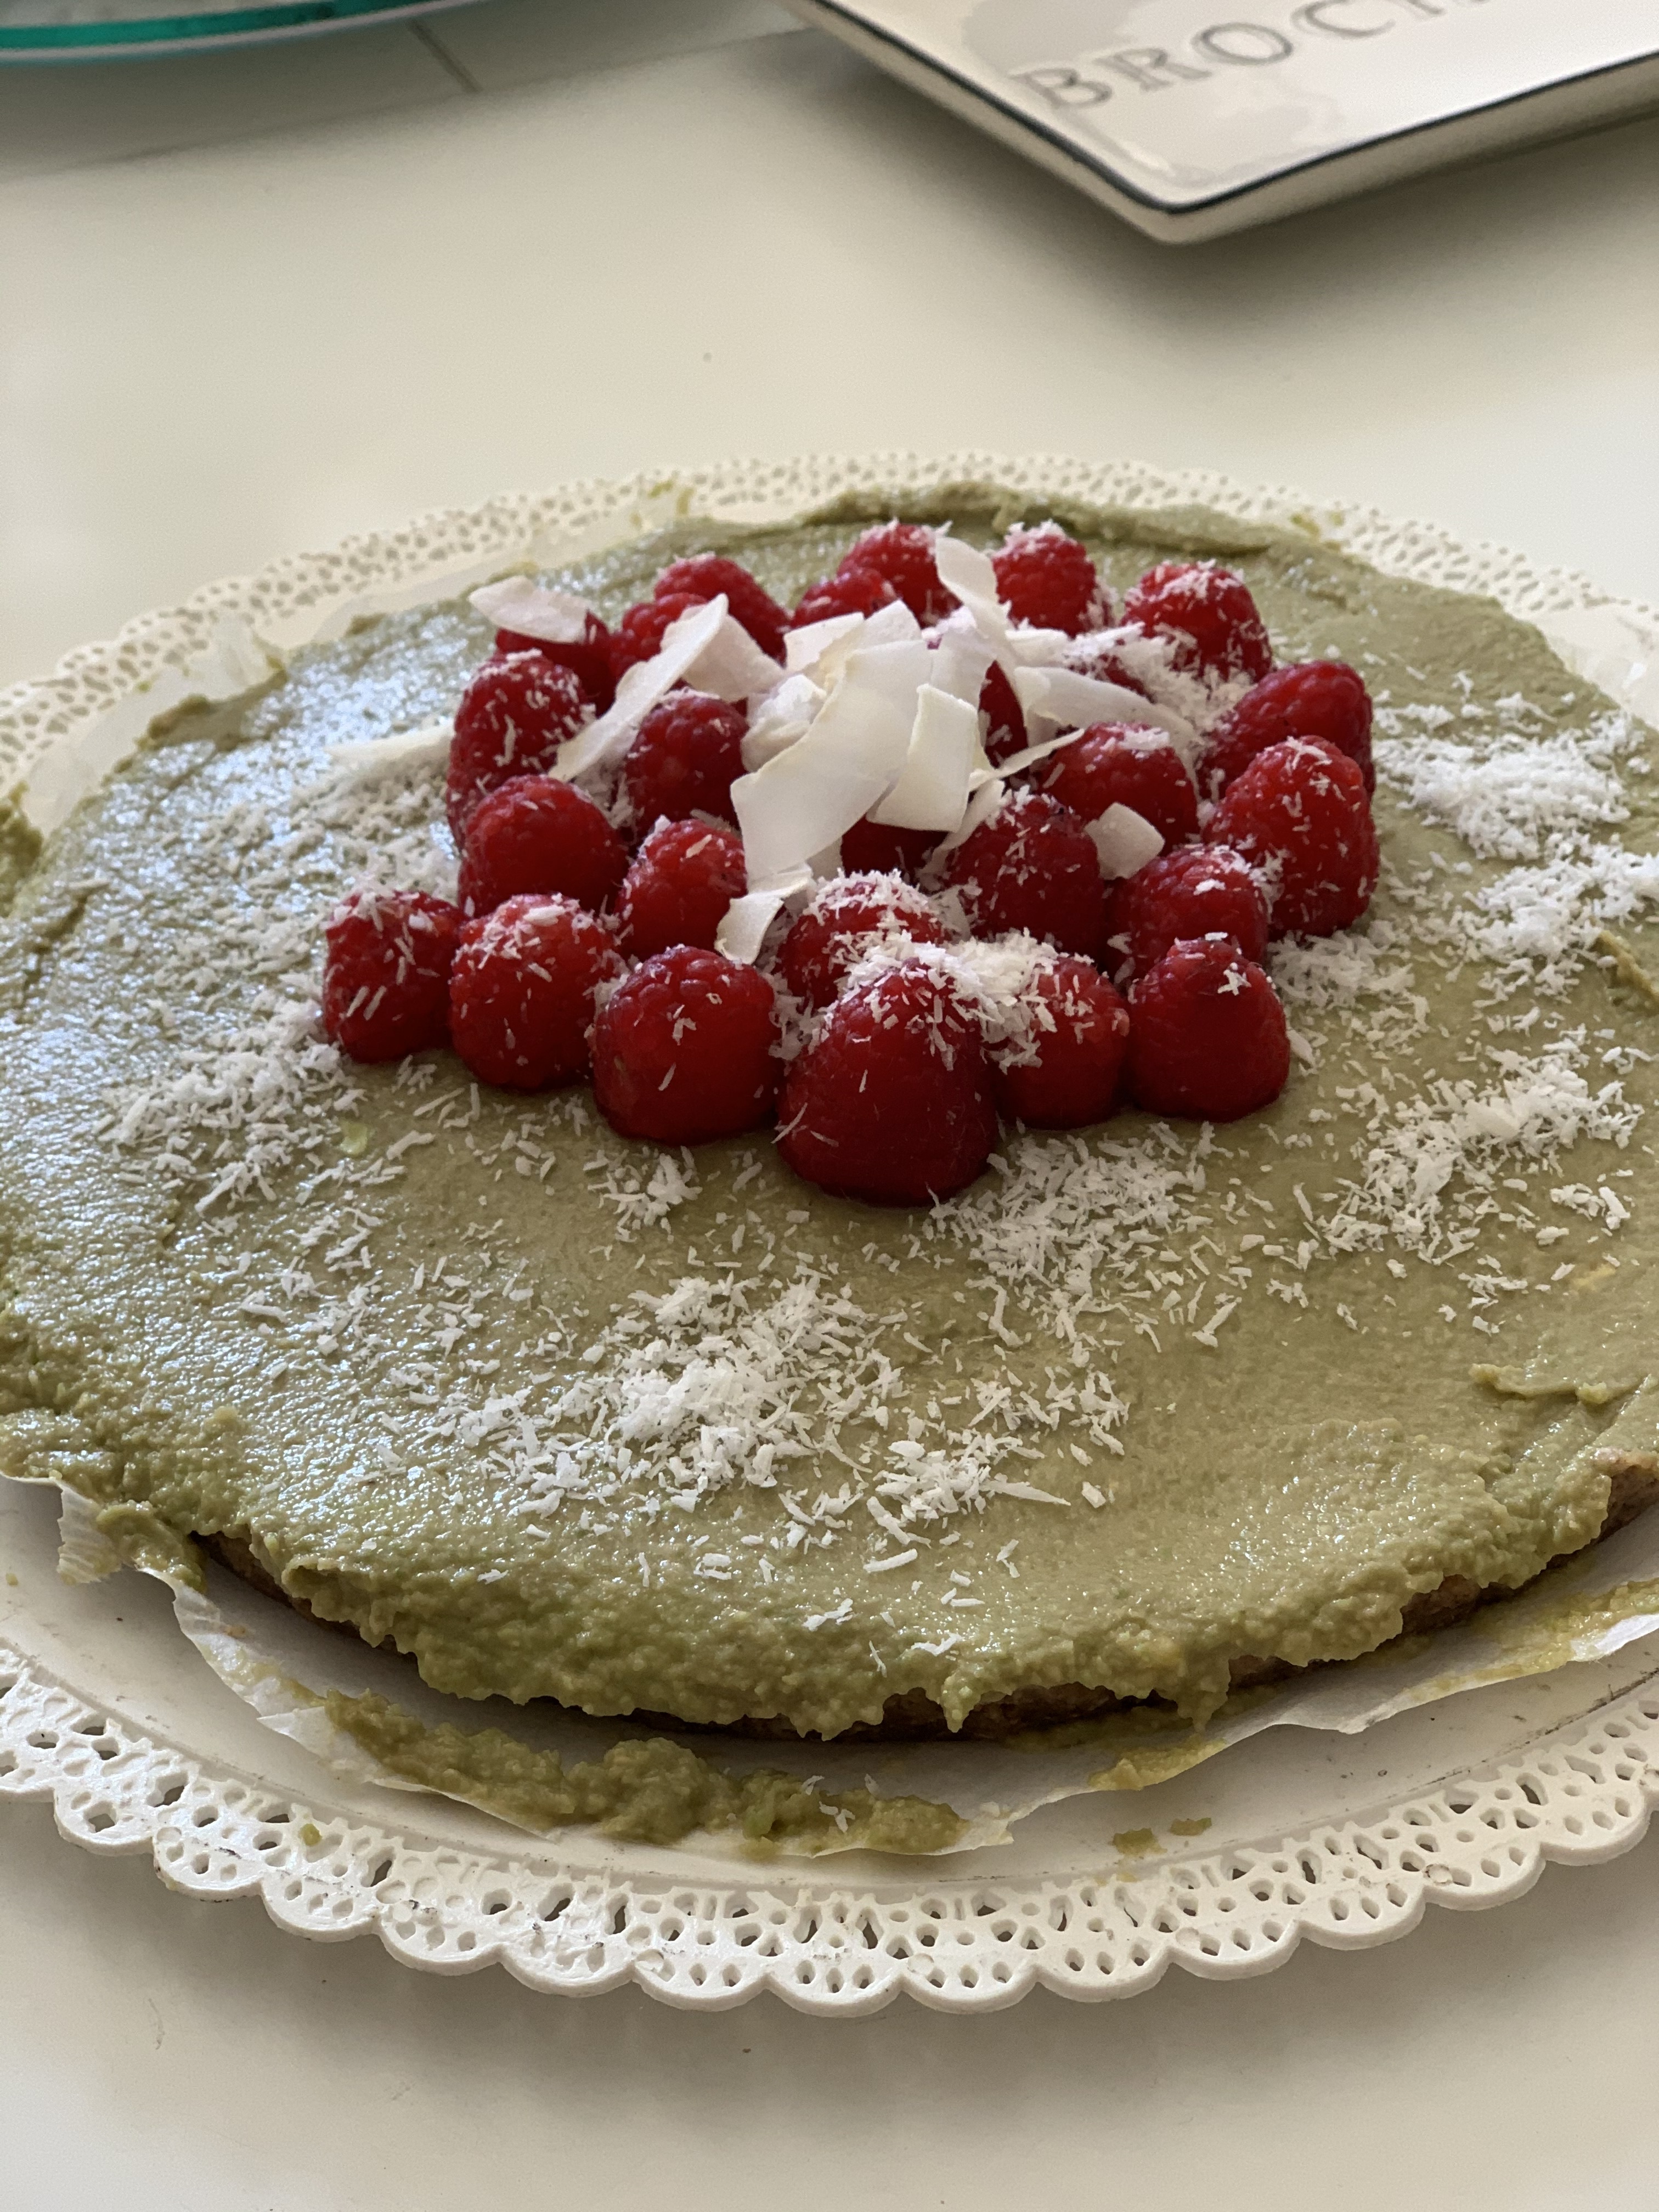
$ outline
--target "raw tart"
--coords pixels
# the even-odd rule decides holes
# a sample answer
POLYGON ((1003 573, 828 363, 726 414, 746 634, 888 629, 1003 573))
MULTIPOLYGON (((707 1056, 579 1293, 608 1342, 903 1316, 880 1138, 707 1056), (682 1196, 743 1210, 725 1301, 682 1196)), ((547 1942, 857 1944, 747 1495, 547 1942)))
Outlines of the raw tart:
MULTIPOLYGON (((127 1549, 191 1570, 193 1539, 214 1540, 317 1614, 410 1652, 441 1690, 832 1734, 894 1721, 996 1729, 1121 1698, 1159 1698, 1202 1718, 1241 1674, 1356 1656, 1491 1589, 1519 1585, 1653 1494, 1650 902, 1659 899, 1650 740, 1492 605, 1394 580, 1316 543, 1186 512, 1066 514, 1117 588, 1164 556, 1221 557, 1250 582, 1282 659, 1334 653, 1361 668, 1377 702, 1382 884, 1358 929, 1273 950, 1299 1064, 1276 1103, 1224 1129, 1124 1114, 1082 1134, 1007 1133, 989 1174, 934 1209, 892 1212, 825 1196, 787 1174, 765 1134, 669 1152, 615 1137, 581 1088, 532 1097, 478 1086, 444 1053, 371 1069, 345 1062, 317 1027, 319 914, 362 877, 452 890, 440 754, 430 743, 340 757, 450 713, 490 633, 465 602, 374 622, 231 705, 171 715, 36 857, 26 836, 0 969, 10 1091, 0 1199, 5 1267, 3 1470, 79 1490, 127 1549)), ((718 544, 787 602, 830 568, 880 505, 769 531, 663 532, 559 579, 614 619, 675 556, 718 544)), ((926 516, 981 542, 1021 513, 969 490, 926 516)))

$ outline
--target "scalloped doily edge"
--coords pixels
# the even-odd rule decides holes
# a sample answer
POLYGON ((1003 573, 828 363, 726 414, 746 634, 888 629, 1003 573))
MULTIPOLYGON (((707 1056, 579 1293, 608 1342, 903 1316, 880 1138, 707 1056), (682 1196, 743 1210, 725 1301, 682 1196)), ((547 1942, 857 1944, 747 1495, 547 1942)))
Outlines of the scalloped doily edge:
POLYGON ((1504 1904, 1528 1892, 1547 1863, 1584 1865, 1612 1860, 1640 1842, 1659 1797, 1659 1678, 1528 1747, 1370 1818, 1311 1826, 1273 1844, 1176 1860, 1127 1880, 1038 1883, 987 1876, 921 1882, 903 1899, 880 1898, 843 1881, 732 1879, 653 1883, 560 1870, 548 1854, 471 1852, 371 1824, 212 1766, 94 1708, 21 1654, 0 1645, 0 1795, 52 1802, 60 1834, 99 1855, 145 1851, 168 1887, 204 1899, 258 1897, 278 1928, 333 1942, 374 1931, 393 1959, 424 1971, 458 1975, 497 1963, 525 1985, 551 1993, 592 1996, 635 1982, 657 1999, 688 2009, 728 2009, 769 1990, 797 2010, 846 2017, 878 2012, 902 1994, 942 2012, 971 2012, 1010 2006, 1037 1986, 1084 2002, 1131 1996, 1154 1985, 1172 1966, 1209 1980, 1260 1975, 1284 1963, 1304 1941, 1340 1950, 1369 1948, 1408 1934, 1431 1903, 1470 1911, 1504 1904))

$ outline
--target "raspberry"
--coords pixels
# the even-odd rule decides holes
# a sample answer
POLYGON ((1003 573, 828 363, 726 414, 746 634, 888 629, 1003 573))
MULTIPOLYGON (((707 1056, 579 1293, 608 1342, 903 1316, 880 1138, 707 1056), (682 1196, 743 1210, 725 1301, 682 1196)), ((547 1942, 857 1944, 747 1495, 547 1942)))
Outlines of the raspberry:
POLYGON ((520 776, 498 787, 477 808, 469 824, 460 868, 458 896, 468 915, 485 914, 519 893, 562 894, 597 913, 621 884, 629 862, 625 848, 596 803, 569 784, 546 776, 520 776))
POLYGON ((878 568, 849 556, 835 575, 815 584, 803 595, 789 623, 792 629, 852 612, 868 617, 899 597, 893 586, 878 568))
POLYGON ((914 880, 939 842, 940 832, 874 823, 866 816, 844 833, 841 844, 841 865, 847 874, 890 873, 914 880))
POLYGON ((784 634, 790 618, 747 569, 730 558, 716 555, 702 555, 679 559, 670 565, 657 580, 653 598, 687 597, 706 602, 722 593, 726 597, 730 613, 765 654, 781 660, 784 634))
POLYGON ((1352 667, 1337 661, 1319 660, 1274 668, 1235 705, 1216 726, 1199 771, 1208 796, 1217 799, 1256 755, 1273 744, 1294 736, 1322 738, 1335 745, 1360 766, 1368 794, 1375 790, 1376 778, 1371 750, 1372 704, 1363 680, 1352 667))
POLYGON ((1009 677, 1000 665, 994 662, 985 678, 978 702, 978 711, 985 720, 984 748, 994 766, 1026 748, 1028 735, 1024 713, 1009 677))
POLYGON ((1134 986, 1130 1000, 1129 1084, 1137 1103, 1150 1113, 1222 1121, 1234 1121, 1266 1105, 1281 1092, 1289 1074, 1290 1049, 1283 1008, 1264 969, 1244 956, 1230 937, 1178 939, 1134 986))
POLYGON ((1259 962, 1264 956, 1269 938, 1267 898, 1249 865, 1234 851, 1219 845, 1187 847, 1159 855, 1136 873, 1113 886, 1108 916, 1109 965, 1119 982, 1148 971, 1176 940, 1222 934, 1231 938, 1248 958, 1259 962))
POLYGON ((1129 1012, 1118 992, 1089 961, 1064 955, 1036 970, 1025 996, 1031 1011, 1028 1050, 1034 1058, 1012 1059, 1016 1047, 1003 1047, 994 1054, 996 1093, 1002 1113, 1035 1127, 1061 1128, 1084 1126, 1106 1118, 1114 1107, 1130 1027, 1129 1012))
POLYGON ((1050 520, 1031 529, 1012 528, 1003 548, 991 555, 1000 599, 1015 621, 1074 635, 1103 627, 1108 618, 1100 581, 1086 548, 1050 520))
POLYGON ((1147 696, 1146 683, 1131 666, 1121 648, 1121 631, 1081 637, 1066 651, 1064 665, 1098 681, 1109 682, 1143 696, 1147 696))
POLYGON ((614 679, 618 683, 630 667, 654 658, 661 649, 667 629, 682 616, 707 602, 702 594, 672 593, 629 608, 610 634, 610 659, 614 679))
POLYGON ((611 633, 599 617, 591 611, 586 615, 581 640, 568 642, 550 641, 508 630, 497 631, 494 647, 498 657, 534 650, 553 663, 570 668, 597 712, 605 712, 614 698, 615 683, 610 659, 611 633))
POLYGON ((935 532, 924 526, 893 521, 866 530, 850 550, 840 566, 873 569, 884 577, 924 627, 941 620, 953 611, 957 603, 939 576, 934 553, 935 532))
POLYGON ((710 949, 730 902, 745 892, 746 877, 743 846, 736 833, 693 820, 660 823, 642 843, 624 878, 616 904, 623 942, 635 957, 642 957, 678 945, 710 949))
POLYGON ((591 719, 591 705, 580 681, 568 668, 550 661, 538 649, 488 661, 471 679, 457 708, 447 772, 447 805, 449 824, 458 847, 464 842, 470 817, 487 793, 510 779, 550 769, 561 746, 591 719))
POLYGON ((664 817, 674 821, 700 812, 732 821, 731 785, 743 772, 741 748, 747 725, 744 709, 707 694, 680 689, 671 692, 646 716, 630 744, 624 761, 623 779, 635 823, 647 826, 664 817))
POLYGON ((509 1089, 533 1091, 568 1083, 587 1074, 595 993, 601 983, 622 971, 623 963, 607 927, 569 897, 529 895, 514 897, 463 928, 450 979, 450 1030, 455 1049, 471 1073, 483 1082, 509 1089))
POLYGON ((1243 673, 1258 682, 1272 667, 1272 647, 1249 586, 1234 572, 1207 562, 1164 562, 1145 574, 1125 598, 1124 620, 1149 632, 1170 634, 1177 641, 1176 663, 1227 678, 1243 673))
POLYGON ((1360 768, 1344 753, 1322 739, 1297 738, 1273 745, 1256 756, 1229 787, 1206 827, 1206 841, 1231 847, 1261 871, 1268 885, 1273 933, 1328 936, 1350 925, 1365 913, 1377 879, 1380 856, 1360 768))
POLYGON ((1094 821, 1115 803, 1128 806, 1158 830, 1169 845, 1178 845, 1198 831, 1197 792, 1182 758, 1161 731, 1129 725, 1097 724, 1060 750, 1043 774, 1041 787, 1086 822, 1094 821))
POLYGON ((998 1134, 991 1074, 978 1028, 942 981, 918 962, 898 966, 840 999, 827 1014, 818 1037, 790 1066, 780 1103, 779 1151, 793 1171, 834 1194, 878 1204, 918 1205, 948 1197, 980 1174, 998 1134))
POLYGON ((780 950, 779 963, 786 984, 794 995, 813 1007, 827 1006, 836 997, 848 972, 874 941, 906 933, 916 944, 944 944, 948 937, 922 893, 890 874, 844 875, 828 883, 790 927, 780 950))
POLYGON ((780 1077, 773 988, 756 969, 732 962, 715 951, 682 945, 649 957, 617 989, 594 1019, 592 1046, 596 1103, 619 1133, 667 1145, 695 1145, 752 1129, 769 1117, 780 1077))
POLYGON ((1103 947, 1106 894, 1095 847, 1079 817, 1045 793, 1018 790, 1005 796, 998 811, 948 854, 944 882, 960 890, 973 933, 984 937, 1023 929, 1064 951, 1093 958, 1103 947))
POLYGON ((354 1059, 367 1062, 388 1061, 448 1041, 448 975, 463 919, 457 906, 418 891, 393 891, 365 885, 338 902, 325 923, 326 950, 322 994, 322 1023, 327 1036, 354 1059))

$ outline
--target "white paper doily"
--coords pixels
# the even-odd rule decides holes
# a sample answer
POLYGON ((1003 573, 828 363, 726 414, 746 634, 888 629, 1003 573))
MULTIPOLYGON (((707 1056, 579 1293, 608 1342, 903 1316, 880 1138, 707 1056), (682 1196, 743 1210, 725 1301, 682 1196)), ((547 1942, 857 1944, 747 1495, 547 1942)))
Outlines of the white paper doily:
MULTIPOLYGON (((574 1829, 554 1844, 534 1842, 461 1805, 337 1782, 255 1722, 178 1636, 164 1591, 136 1577, 75 1589, 55 1576, 55 1497, 0 1484, 0 1792, 52 1802, 62 1832, 94 1851, 149 1850, 164 1881, 200 1896, 259 1895, 278 1924, 322 1940, 375 1930, 394 1957, 449 1973, 498 1963, 531 1986, 580 1994, 635 1981, 670 2003, 726 2008, 769 1988, 798 2008, 847 2014, 878 2009, 902 1992, 947 2010, 1007 2005, 1039 1984, 1077 1998, 1133 1995, 1176 1964, 1211 1978, 1267 1972, 1304 1939, 1347 1948, 1386 1941, 1413 1927, 1428 1901, 1483 1907, 1524 1893, 1549 1859, 1587 1863, 1615 1856, 1641 1838, 1659 1789, 1659 1662, 1649 1646, 1408 1712, 1355 1737, 1280 1729, 1141 1796, 1076 1799, 1028 1820, 1010 1847, 931 1863, 860 1856, 746 1871, 684 1846, 661 1851, 574 1829)), ((1139 466, 962 454, 744 463, 496 501, 219 584, 67 657, 51 678, 0 694, 0 779, 29 781, 31 811, 49 823, 164 708, 204 687, 204 668, 258 665, 258 639, 280 647, 343 629, 356 613, 442 596, 505 566, 595 549, 685 512, 734 520, 779 520, 848 489, 919 493, 953 481, 994 481, 1035 501, 1188 505, 1315 531, 1397 574, 1491 595, 1541 628, 1570 665, 1650 719, 1659 706, 1659 616, 1498 549, 1464 545, 1431 526, 1139 466)))

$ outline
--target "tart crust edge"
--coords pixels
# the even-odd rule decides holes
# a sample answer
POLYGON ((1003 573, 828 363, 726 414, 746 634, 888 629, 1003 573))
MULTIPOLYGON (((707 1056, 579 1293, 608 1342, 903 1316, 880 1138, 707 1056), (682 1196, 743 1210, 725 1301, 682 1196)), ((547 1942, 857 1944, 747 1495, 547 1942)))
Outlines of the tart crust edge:
MULTIPOLYGON (((1110 1715, 1137 1703, 1104 1688, 1064 1683, 1034 1686, 973 1708, 957 1732, 948 1729, 941 1707, 923 1691, 902 1692, 888 1698, 880 1723, 856 1723, 834 1739, 839 1742, 949 1740, 953 1734, 973 1740, 1001 1741, 1024 1732, 1110 1715)), ((1398 1634, 1374 1648, 1386 1651, 1393 1643, 1455 1626, 1486 1604, 1516 1595, 1518 1589, 1502 1584, 1478 1585, 1466 1577, 1452 1576, 1407 1601, 1398 1634)), ((1659 1455, 1608 1449, 1600 1459, 1609 1480, 1608 1504, 1601 1524, 1582 1550, 1619 1530, 1659 1501, 1659 1455)), ((265 1565, 247 1537, 228 1532, 198 1535, 196 1540, 214 1559, 248 1585, 324 1626, 358 1636, 352 1623, 324 1621, 304 1599, 288 1591, 265 1565)), ((1231 1680, 1235 1690, 1268 1686, 1310 1670, 1284 1660, 1242 1656, 1231 1662, 1231 1680)), ((809 1741, 784 1717, 744 1717, 715 1732, 772 1741, 809 1741)), ((637 1710, 626 1719, 675 1732, 702 1732, 706 1724, 689 1723, 666 1714, 637 1710)), ((375 1648, 397 1651, 390 1638, 375 1648)), ((1577 1553, 1563 1553, 1549 1563, 1552 1566, 1577 1553)))

